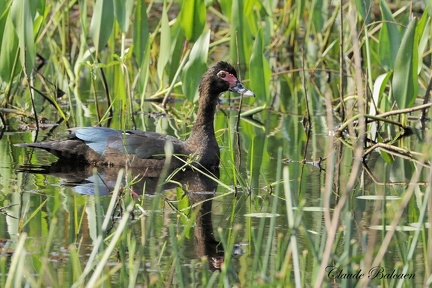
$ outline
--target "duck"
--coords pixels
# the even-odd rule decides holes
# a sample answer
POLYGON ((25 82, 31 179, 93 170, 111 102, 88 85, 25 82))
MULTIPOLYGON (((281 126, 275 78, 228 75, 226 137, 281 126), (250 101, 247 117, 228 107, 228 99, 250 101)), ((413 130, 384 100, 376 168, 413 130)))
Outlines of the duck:
POLYGON ((133 130, 120 130, 104 127, 82 127, 69 129, 69 134, 62 139, 43 142, 16 144, 16 146, 42 149, 54 155, 62 162, 84 164, 95 166, 124 166, 142 168, 161 169, 167 165, 166 160, 171 159, 168 164, 171 168, 180 167, 186 159, 191 159, 194 166, 199 166, 210 169, 218 166, 220 162, 220 150, 216 138, 214 128, 214 118, 220 94, 229 91, 248 96, 254 96, 253 92, 245 87, 237 77, 237 73, 233 66, 226 62, 220 61, 205 72, 202 77, 199 86, 199 99, 197 116, 189 136, 185 141, 172 136, 156 132, 133 130), (167 155, 175 155, 175 157, 167 157, 167 155), (171 147, 167 153, 166 147, 171 147))

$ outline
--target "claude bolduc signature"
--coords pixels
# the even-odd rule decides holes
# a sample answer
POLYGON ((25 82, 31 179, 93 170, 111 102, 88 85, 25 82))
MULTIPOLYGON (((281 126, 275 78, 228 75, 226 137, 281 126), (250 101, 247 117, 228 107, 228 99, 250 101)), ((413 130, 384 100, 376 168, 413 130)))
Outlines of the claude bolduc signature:
POLYGON ((344 269, 334 266, 326 266, 327 277, 330 279, 360 279, 366 277, 370 279, 411 279, 415 278, 415 273, 402 273, 398 272, 394 269, 390 272, 386 271, 383 267, 378 267, 380 266, 373 267, 368 270, 364 270, 360 269, 356 271, 345 271, 344 269))

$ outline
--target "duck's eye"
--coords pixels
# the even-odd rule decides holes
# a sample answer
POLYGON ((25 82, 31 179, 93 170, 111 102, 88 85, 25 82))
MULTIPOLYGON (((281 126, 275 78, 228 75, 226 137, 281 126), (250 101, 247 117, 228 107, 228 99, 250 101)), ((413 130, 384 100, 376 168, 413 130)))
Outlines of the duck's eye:
POLYGON ((224 78, 226 77, 226 73, 224 71, 220 71, 222 72, 219 72, 218 76, 223 79, 224 78))

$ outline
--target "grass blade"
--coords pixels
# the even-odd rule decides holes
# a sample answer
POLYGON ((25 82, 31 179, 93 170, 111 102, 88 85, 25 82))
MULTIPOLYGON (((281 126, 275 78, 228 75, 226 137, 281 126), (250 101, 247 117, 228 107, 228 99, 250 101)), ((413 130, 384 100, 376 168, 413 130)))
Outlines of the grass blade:
POLYGON ((182 74, 182 86, 184 94, 188 100, 192 101, 197 93, 199 83, 201 79, 196 75, 201 75, 207 70, 207 66, 208 52, 210 40, 210 31, 208 31, 200 37, 194 45, 191 50, 190 56, 188 61, 185 65, 184 71, 182 74))
POLYGON ((117 22, 118 23, 120 28, 123 33, 126 33, 130 24, 131 15, 133 7, 133 0, 125 0, 127 1, 119 0, 114 0, 114 12, 117 22))
POLYGON ((385 1, 380 1, 380 6, 382 13, 383 20, 382 27, 379 34, 379 58, 382 66, 386 66, 393 70, 394 64, 398 50, 400 46, 401 40, 401 33, 398 28, 398 25, 394 18, 388 5, 385 1))
POLYGON ((250 60, 250 85, 251 89, 255 94, 257 98, 263 101, 268 99, 270 83, 271 71, 268 63, 263 53, 265 44, 264 41, 263 29, 260 29, 254 42, 252 54, 250 60))
POLYGON ((145 54, 148 49, 149 33, 147 12, 146 11, 147 8, 144 1, 138 1, 136 7, 134 21, 133 38, 134 48, 133 52, 136 58, 138 65, 142 64, 145 54))
POLYGON ((418 88, 417 65, 418 61, 417 54, 417 43, 415 43, 416 19, 413 19, 410 23, 404 34, 399 50, 396 57, 394 73, 392 84, 392 92, 399 109, 403 109, 412 106, 417 95, 418 88))
POLYGON ((160 47, 164 47, 160 51, 159 57, 157 63, 157 70, 159 79, 162 83, 163 79, 163 76, 165 67, 168 62, 169 62, 171 49, 167 49, 167 47, 171 47, 171 46, 170 28, 167 13, 167 9, 166 4, 164 1, 163 13, 162 11, 161 22, 160 45, 160 47))
POLYGON ((180 18, 180 23, 185 35, 188 40, 193 42, 197 40, 200 36, 205 26, 206 20, 206 14, 205 1, 199 0, 184 0, 183 3, 180 18))
POLYGON ((21 71, 16 68, 14 72, 14 68, 18 51, 18 38, 12 23, 12 16, 9 14, 4 25, 3 38, 2 38, 0 54, 0 65, 3 69, 0 69, 0 77, 3 81, 8 82, 12 79, 21 71))
POLYGON ((97 0, 94 9, 94 13, 91 21, 90 28, 90 35, 92 38, 97 51, 99 52, 105 47, 112 32, 114 17, 113 9, 114 10, 113 0, 97 0))
POLYGON ((30 2, 26 1, 22 2, 18 1, 14 1, 11 8, 11 13, 12 21, 14 25, 19 40, 20 54, 20 60, 22 65, 25 69, 26 74, 29 75, 32 73, 35 61, 36 55, 36 50, 34 41, 33 28, 33 17, 31 11, 30 2))

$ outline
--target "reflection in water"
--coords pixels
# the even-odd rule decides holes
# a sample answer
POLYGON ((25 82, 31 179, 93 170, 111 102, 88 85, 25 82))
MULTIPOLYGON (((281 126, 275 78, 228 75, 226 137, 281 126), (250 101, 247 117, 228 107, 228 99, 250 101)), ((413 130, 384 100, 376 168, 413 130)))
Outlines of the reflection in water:
MULTIPOLYGON (((127 186, 129 190, 134 197, 139 197, 139 195, 153 195, 158 192, 181 187, 184 193, 187 197, 195 215, 196 223, 194 230, 195 252, 199 258, 207 257, 209 266, 212 271, 220 269, 224 259, 224 250, 221 242, 216 240, 213 232, 212 215, 212 202, 214 194, 218 185, 217 180, 219 177, 219 169, 211 171, 212 179, 198 172, 189 170, 182 170, 169 176, 169 181, 162 181, 157 177, 147 177, 149 173, 148 169, 143 170, 135 169, 128 170, 128 174, 132 180, 127 182, 123 179, 123 187, 127 186)), ((73 165, 60 161, 48 166, 23 165, 18 168, 16 172, 51 175, 62 179, 63 185, 73 187, 74 191, 80 194, 87 195, 110 195, 116 184, 120 169, 113 167, 98 167, 73 165)), ((238 250, 236 254, 242 254, 238 250)))

